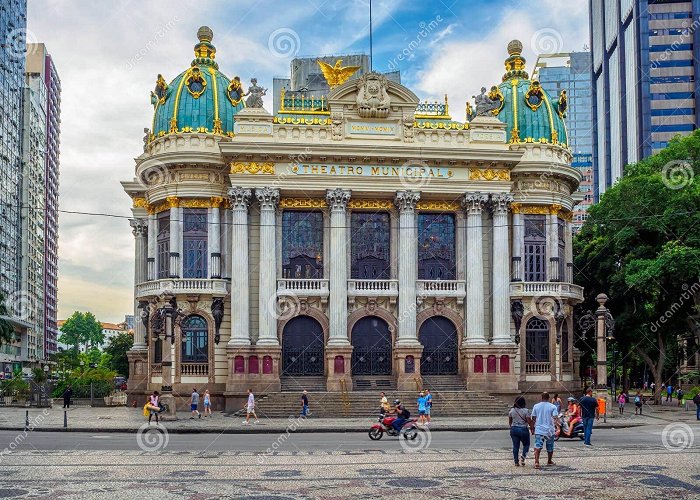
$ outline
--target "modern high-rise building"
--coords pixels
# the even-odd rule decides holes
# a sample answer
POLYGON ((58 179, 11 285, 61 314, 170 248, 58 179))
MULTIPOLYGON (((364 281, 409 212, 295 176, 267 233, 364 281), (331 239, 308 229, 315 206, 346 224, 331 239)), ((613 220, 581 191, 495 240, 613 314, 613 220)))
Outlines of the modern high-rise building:
POLYGON ((580 201, 574 209, 572 227, 575 232, 582 226, 586 219, 588 207, 593 204, 592 181, 593 176, 592 149, 593 130, 591 90, 591 52, 574 52, 570 53, 543 54, 538 57, 532 77, 538 79, 543 89, 553 95, 559 96, 562 91, 566 91, 568 106, 566 113, 566 123, 570 146, 574 156, 572 166, 579 169, 582 175, 582 181, 578 188, 580 201))
MULTIPOLYGON (((7 0, 0 3, 0 35, 2 42, 0 51, 0 291, 5 298, 11 324, 15 327, 18 338, 26 332, 27 323, 21 318, 22 314, 20 286, 21 272, 20 262, 21 248, 21 233, 20 210, 22 162, 22 124, 24 88, 26 23, 26 0, 7 0)), ((21 348, 18 341, 0 346, 0 369, 4 376, 9 375, 13 370, 21 367, 21 348)))
POLYGON ((44 105, 46 113, 45 140, 45 163, 43 213, 44 232, 43 291, 43 312, 45 352, 47 357, 57 351, 57 287, 58 265, 58 204, 59 170, 60 120, 61 89, 60 80, 52 58, 43 43, 27 45, 26 70, 28 74, 36 75, 43 81, 45 88, 45 98, 44 105))
POLYGON ((697 128, 700 118, 696 103, 700 96, 695 77, 700 70, 700 1, 662 0, 628 0, 614 1, 590 0, 590 26, 593 61, 592 73, 593 82, 594 134, 593 142, 595 173, 594 189, 596 198, 621 176, 625 165, 635 162, 664 148, 676 134, 688 134, 697 128))

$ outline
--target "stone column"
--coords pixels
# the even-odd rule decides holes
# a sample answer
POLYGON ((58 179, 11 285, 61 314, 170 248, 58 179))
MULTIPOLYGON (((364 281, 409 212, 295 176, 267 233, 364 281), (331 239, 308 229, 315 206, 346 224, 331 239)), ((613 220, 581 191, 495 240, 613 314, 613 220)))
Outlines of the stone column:
POLYGON ((483 264, 482 221, 482 211, 488 200, 488 195, 478 192, 465 194, 463 203, 467 216, 467 292, 465 304, 466 324, 466 343, 471 344, 486 344, 484 318, 484 297, 483 264))
POLYGON ((249 316, 249 278, 248 209, 252 193, 250 189, 238 187, 229 188, 228 194, 231 202, 232 214, 231 239, 232 240, 231 271, 232 290, 231 297, 231 334, 228 346, 241 346, 250 345, 249 316))
POLYGON ((417 263, 418 254, 417 243, 417 228, 415 207, 420 198, 419 191, 398 191, 394 202, 399 210, 399 234, 398 269, 399 284, 398 325, 398 335, 397 346, 409 345, 419 345, 416 329, 416 281, 418 276, 417 263))
POLYGON ((511 280, 515 282, 523 280, 523 269, 522 252, 524 240, 524 220, 521 212, 519 203, 511 203, 513 225, 512 234, 512 256, 511 260, 512 264, 511 273, 511 280))
POLYGON ((221 238, 220 221, 221 216, 220 209, 223 203, 224 199, 220 197, 211 197, 212 207, 209 212, 208 242, 209 252, 209 277, 213 279, 217 279, 221 278, 221 246, 220 242, 221 238))
POLYGON ((276 210, 280 197, 279 189, 265 187, 254 190, 260 206, 260 256, 259 279, 259 328, 258 345, 279 345, 277 336, 276 295, 276 210))
POLYGON ((510 287, 509 266, 510 262, 509 255, 509 232, 508 209, 513 200, 513 196, 508 193, 493 194, 490 201, 493 212, 493 240, 492 251, 493 255, 492 274, 492 316, 493 334, 492 343, 497 344, 506 344, 512 342, 510 332, 510 287))
MULTIPOLYGON (((148 232, 148 223, 146 219, 140 218, 129 219, 135 239, 135 272, 134 279, 135 287, 146 281, 147 262, 146 245, 146 239, 148 232)), ((134 310, 134 339, 133 350, 147 350, 145 338, 146 334, 144 324, 137 318, 140 318, 140 311, 138 307, 138 302, 136 300, 134 310)))
POLYGON ((348 251, 346 211, 352 191, 338 188, 332 190, 328 190, 326 196, 330 212, 330 260, 329 321, 329 334, 328 347, 334 347, 349 346, 347 326, 347 259, 348 251))
POLYGON ((180 253, 181 241, 180 232, 181 220, 179 206, 179 199, 176 197, 168 197, 167 200, 170 205, 170 257, 169 270, 171 278, 180 278, 180 253))
POLYGON ((157 238, 157 217, 155 213, 150 213, 148 217, 148 231, 147 266, 147 280, 151 281, 156 279, 156 260, 157 238))

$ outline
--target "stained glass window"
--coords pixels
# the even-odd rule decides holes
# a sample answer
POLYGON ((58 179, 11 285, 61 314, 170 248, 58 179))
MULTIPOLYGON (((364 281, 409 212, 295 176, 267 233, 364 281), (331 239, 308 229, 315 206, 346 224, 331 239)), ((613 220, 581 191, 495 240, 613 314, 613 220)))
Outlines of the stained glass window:
POLYGON ((184 363, 206 363, 208 360, 208 329, 206 321, 201 316, 189 316, 183 320, 181 325, 182 335, 182 352, 181 361, 184 363))
POLYGON ((207 244, 208 230, 207 209, 184 209, 183 220, 183 278, 207 278, 207 265, 208 257, 207 244))
POLYGON ((526 328, 526 361, 531 362, 545 362, 549 361, 549 326, 545 321, 535 318, 531 318, 528 322, 526 328))
POLYGON ((388 213, 382 212, 378 213, 352 212, 351 217, 351 279, 390 279, 390 217, 388 213))
POLYGON ((169 277, 170 245, 170 215, 169 211, 158 213, 157 223, 158 227, 157 238, 157 273, 159 279, 167 278, 169 277))
POLYGON ((425 280, 454 280, 456 275, 455 218, 453 214, 442 214, 420 213, 418 217, 418 278, 425 280))
POLYGON ((546 220, 544 215, 526 215, 524 218, 524 241, 525 245, 524 256, 524 281, 546 281, 546 220))
POLYGON ((323 279, 323 213, 316 211, 284 211, 282 217, 282 243, 283 275, 284 279, 323 279))

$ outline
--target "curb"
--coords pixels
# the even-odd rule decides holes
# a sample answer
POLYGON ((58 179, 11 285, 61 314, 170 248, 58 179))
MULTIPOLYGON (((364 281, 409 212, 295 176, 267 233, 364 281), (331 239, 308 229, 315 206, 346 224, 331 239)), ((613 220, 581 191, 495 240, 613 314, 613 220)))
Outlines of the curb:
MULTIPOLYGON (((262 427, 211 429, 195 428, 168 428, 169 434, 276 434, 289 432, 294 433, 368 433, 370 423, 368 426, 335 428, 330 427, 316 428, 298 428, 292 432, 288 427, 266 429, 262 427)), ((79 427, 57 428, 40 428, 36 427, 31 432, 68 432, 102 434, 131 434, 138 433, 141 428, 95 428, 79 427)), ((462 426, 456 427, 430 428, 430 432, 469 432, 492 431, 508 431, 509 427, 504 425, 487 427, 462 426)), ((646 424, 633 424, 628 423, 614 426, 595 426, 596 430, 639 427, 646 424)), ((0 431, 25 431, 24 426, 0 426, 0 431)))

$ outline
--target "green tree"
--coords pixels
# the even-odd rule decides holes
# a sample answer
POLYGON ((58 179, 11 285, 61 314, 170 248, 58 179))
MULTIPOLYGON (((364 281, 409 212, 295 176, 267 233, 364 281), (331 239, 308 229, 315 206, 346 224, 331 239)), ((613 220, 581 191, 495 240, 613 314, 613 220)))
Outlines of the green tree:
POLYGON ((687 137, 675 139, 661 152, 627 168, 623 177, 601 197, 601 201, 590 209, 588 219, 575 239, 574 246, 577 281, 586 287, 588 305, 593 310, 595 294, 603 291, 611 297, 608 306, 616 319, 616 344, 624 357, 635 351, 648 366, 654 378, 658 392, 665 376, 674 375, 669 366, 677 351, 677 338, 686 334, 700 336, 698 316, 700 310, 700 130, 687 137))
POLYGON ((0 293, 0 347, 4 344, 8 344, 12 342, 14 337, 14 329, 10 323, 5 318, 9 316, 9 312, 5 304, 5 299, 2 293, 0 293))
POLYGON ((72 346, 75 351, 78 351, 80 346, 84 345, 86 352, 91 347, 96 347, 100 345, 104 342, 104 335, 102 332, 102 327, 93 314, 89 312, 83 313, 76 311, 67 319, 61 327, 61 335, 58 340, 63 343, 72 346))
POLYGON ((133 347, 133 336, 128 333, 121 333, 111 339, 109 344, 104 350, 105 354, 110 355, 110 363, 109 367, 120 375, 129 376, 129 366, 126 353, 133 347))

